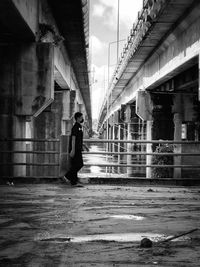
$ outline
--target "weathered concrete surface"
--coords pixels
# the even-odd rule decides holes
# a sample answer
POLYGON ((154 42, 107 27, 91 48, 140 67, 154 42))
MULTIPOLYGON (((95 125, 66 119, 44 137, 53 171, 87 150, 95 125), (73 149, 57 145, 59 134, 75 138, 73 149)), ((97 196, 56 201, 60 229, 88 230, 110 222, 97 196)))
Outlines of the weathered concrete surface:
POLYGON ((182 241, 170 242, 161 245, 154 240, 153 248, 145 249, 139 247, 140 237, 134 240, 134 234, 145 233, 148 238, 148 233, 167 236, 174 235, 199 227, 200 210, 199 206, 200 196, 200 187, 185 188, 159 187, 140 187, 97 185, 87 185, 83 188, 72 188, 64 184, 31 184, 19 185, 12 186, 0 185, 0 266, 110 266, 181 266, 190 267, 199 266, 200 258, 200 232, 198 231, 186 236, 182 241), (87 239, 91 239, 95 237, 97 241, 87 242, 87 239), (122 242, 113 242, 120 237, 122 242))

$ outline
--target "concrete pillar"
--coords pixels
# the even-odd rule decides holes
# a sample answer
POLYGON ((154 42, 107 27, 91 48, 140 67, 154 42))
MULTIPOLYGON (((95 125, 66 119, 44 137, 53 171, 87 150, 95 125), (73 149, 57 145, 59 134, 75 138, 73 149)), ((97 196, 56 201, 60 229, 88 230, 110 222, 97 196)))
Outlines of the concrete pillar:
POLYGON ((61 135, 63 135, 67 134, 69 121, 70 119, 71 114, 70 107, 70 90, 63 90, 62 97, 62 107, 63 105, 62 112, 62 118, 61 131, 61 135))
MULTIPOLYGON (((112 140, 112 128, 111 123, 112 123, 110 118, 110 121, 109 126, 110 124, 109 131, 109 140, 112 140)), ((109 143, 109 152, 112 152, 112 143, 109 143)), ((109 173, 113 172, 112 171, 112 167, 109 167, 109 173)))
MULTIPOLYGON (((182 111, 182 96, 179 94, 174 97, 173 107, 174 117, 173 119, 174 123, 174 141, 181 141, 182 139, 182 116, 183 118, 182 111)), ((174 168, 173 173, 174 178, 181 178, 181 168, 174 168)), ((177 153, 181 153, 182 149, 182 145, 180 144, 175 144, 174 148, 174 152, 177 153)), ((174 164, 177 165, 181 165, 181 156, 175 156, 174 159, 174 164)), ((187 108, 185 105, 185 109, 187 108)))
MULTIPOLYGON (((115 124, 113 121, 112 132, 112 139, 114 142, 115 138, 115 124)), ((112 152, 115 152, 115 145, 116 145, 113 141, 112 148, 112 152)))
MULTIPOLYGON (((146 139, 148 140, 152 140, 152 129, 153 121, 147 121, 146 132, 146 139)), ((151 173, 152 169, 151 167, 147 167, 146 170, 146 178, 151 178, 151 173)), ((152 157, 151 155, 147 155, 146 158, 146 163, 147 165, 151 165, 152 161, 152 157)), ((151 145, 150 143, 146 145, 146 152, 148 153, 152 153, 152 143, 151 145)))
MULTIPOLYGON (((126 140, 127 136, 126 127, 126 123, 124 123, 123 126, 122 136, 122 140, 126 140)), ((127 161, 127 157, 128 156, 124 155, 122 157, 122 162, 124 165, 127 161)), ((126 152, 127 150, 127 144, 125 143, 124 142, 122 146, 123 148, 123 152, 126 152)), ((122 173, 127 173, 126 168, 123 168, 122 171, 122 173)))
MULTIPOLYGON (((15 55, 13 46, 0 46, 0 78, 1 82, 0 91, 0 126, 1 124, 0 131, 0 138, 13 138, 13 128, 14 112, 13 108, 14 104, 14 87, 15 65, 15 55)), ((10 166, 0 166, 1 176, 5 176, 12 177, 13 175, 13 168, 10 166)), ((8 163, 8 162, 12 163, 13 157, 12 153, 0 153, 0 161, 4 163, 8 163)), ((13 150, 13 142, 0 142, 0 150, 3 151, 13 150)))
MULTIPOLYGON (((63 108, 62 104, 62 100, 63 96, 62 92, 60 92, 55 94, 55 99, 50 108, 45 110, 35 118, 33 122, 34 126, 34 139, 49 139, 60 138, 62 125, 63 108)), ((34 176, 53 176, 58 177, 58 168, 53 166, 46 166, 38 167, 38 166, 34 168, 34 176)), ((51 151, 59 151, 59 147, 58 143, 52 142, 35 142, 34 145, 34 150, 51 151)), ((34 156, 34 162, 38 162, 41 163, 45 162, 54 163, 59 161, 59 156, 51 154, 38 154, 34 156)))
MULTIPOLYGON (((25 138, 26 136, 26 117, 24 116, 16 116, 14 117, 13 126, 13 137, 16 138, 25 138)), ((16 177, 25 177, 26 175, 26 166, 24 165, 14 165, 13 176, 16 177)), ((16 163, 26 163, 26 154, 20 153, 15 153, 13 156, 13 162, 16 163)), ((26 142, 19 141, 21 142, 14 142, 13 146, 13 150, 16 151, 22 150, 26 151, 26 142)))
MULTIPOLYGON (((174 116, 174 127, 175 125, 174 132, 174 141, 181 141, 182 129, 182 117, 180 113, 175 113, 174 116)), ((174 178, 181 178, 181 168, 174 168, 174 178)), ((182 145, 180 144, 175 144, 174 152, 177 153, 181 153, 182 149, 182 145)), ((181 156, 174 156, 174 165, 181 165, 181 156)))
MULTIPOLYGON (((115 138, 115 122, 113 117, 112 135, 112 139, 114 142, 115 138)), ((112 152, 115 152, 115 149, 116 143, 113 142, 112 147, 112 152)), ((112 167, 112 173, 116 173, 116 167, 112 167)), ((114 160, 112 160, 114 163, 115 159, 115 155, 112 155, 112 159, 114 160)))
MULTIPOLYGON (((130 140, 132 140, 131 135, 131 123, 127 123, 127 138, 128 142, 130 140)), ((129 176, 129 178, 132 174, 132 167, 127 167, 127 176, 129 176)), ((132 152, 132 145, 133 144, 129 143, 127 145, 127 150, 128 154, 130 152, 132 152)), ((131 164, 132 162, 132 157, 131 155, 127 155, 127 164, 131 164)))
POLYGON ((64 176, 67 171, 68 171, 70 158, 68 151, 69 149, 69 145, 70 133, 69 131, 67 135, 61 135, 60 138, 60 148, 59 169, 59 177, 60 177, 64 176))
MULTIPOLYGON (((107 140, 109 140, 109 121, 107 118, 106 125, 106 130, 105 135, 107 140)), ((106 143, 106 152, 109 152, 109 143, 106 143)), ((109 167, 106 167, 106 173, 110 172, 109 171, 109 167)), ((108 164, 108 154, 106 157, 106 161, 108 164)))
MULTIPOLYGON (((117 135, 117 139, 120 140, 121 138, 121 124, 119 124, 117 128, 117 132, 118 130, 117 135)), ((121 151, 121 143, 118 143, 117 146, 117 150, 119 154, 121 151)), ((121 162, 121 156, 122 155, 118 154, 118 160, 117 161, 119 165, 121 162)), ((120 175, 120 167, 118 167, 118 172, 120 175)))
POLYGON ((74 114, 75 113, 77 109, 75 108, 77 108, 76 99, 76 91, 72 90, 70 92, 70 118, 74 119, 73 118, 74 114))

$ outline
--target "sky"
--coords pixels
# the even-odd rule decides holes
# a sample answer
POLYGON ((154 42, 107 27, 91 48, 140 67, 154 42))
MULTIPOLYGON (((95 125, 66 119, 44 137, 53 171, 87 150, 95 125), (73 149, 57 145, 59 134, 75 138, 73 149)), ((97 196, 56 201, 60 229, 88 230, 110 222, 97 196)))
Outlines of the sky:
MULTIPOLYGON (((91 78, 92 83, 91 88, 92 110, 92 115, 93 119, 97 119, 102 102, 108 86, 108 66, 109 64, 109 77, 111 78, 113 72, 116 66, 117 58, 117 28, 118 0, 90 0, 90 49, 91 71, 91 78), (108 54, 110 54, 110 60, 108 64, 108 61, 108 54)), ((119 57, 129 34, 134 22, 136 21, 138 12, 142 9, 143 0, 120 0, 119 9, 119 57)))

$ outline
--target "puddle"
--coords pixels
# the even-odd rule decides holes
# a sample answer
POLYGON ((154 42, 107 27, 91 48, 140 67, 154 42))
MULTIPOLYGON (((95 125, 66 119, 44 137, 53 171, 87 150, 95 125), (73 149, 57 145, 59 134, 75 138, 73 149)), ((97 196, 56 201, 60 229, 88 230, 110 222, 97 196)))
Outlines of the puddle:
POLYGON ((100 173, 101 172, 101 168, 97 166, 91 166, 90 168, 90 172, 93 173, 100 173))
POLYGON ((141 216, 129 215, 112 215, 109 217, 116 219, 132 220, 142 220, 145 218, 141 216))
MULTIPOLYGON (((101 234, 82 236, 66 237, 60 236, 40 238, 36 238, 35 241, 42 241, 60 243, 70 243, 68 242, 75 243, 96 242, 125 242, 123 243, 130 242, 139 242, 145 237, 150 239, 151 241, 156 242, 164 240, 169 237, 162 234, 146 233, 118 233, 114 234, 101 234)), ((189 240, 189 238, 187 237, 181 237, 183 238, 178 238, 173 241, 182 241, 189 240)))
POLYGON ((128 205, 123 204, 125 205, 121 204, 123 205, 105 205, 97 206, 87 207, 83 209, 87 211, 93 210, 97 210, 108 209, 115 209, 128 208, 132 207, 136 204, 132 203, 128 205))

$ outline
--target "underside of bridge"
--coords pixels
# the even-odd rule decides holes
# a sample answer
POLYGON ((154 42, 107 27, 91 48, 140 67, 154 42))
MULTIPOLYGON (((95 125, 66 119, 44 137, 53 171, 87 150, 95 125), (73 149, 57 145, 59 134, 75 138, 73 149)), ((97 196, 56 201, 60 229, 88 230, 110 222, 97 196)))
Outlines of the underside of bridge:
MULTIPOLYGON (((125 133, 120 136, 124 140, 130 138, 133 140, 139 140, 144 139, 151 140, 200 141, 200 113, 199 90, 199 62, 200 40, 199 29, 200 15, 200 5, 199 1, 178 0, 148 1, 144 1, 143 9, 138 14, 138 18, 130 32, 127 43, 124 48, 118 65, 115 70, 102 106, 99 118, 99 128, 101 135, 105 138, 115 138, 114 130, 120 132, 120 123, 125 128, 130 130, 132 134, 128 137, 125 133), (118 129, 112 130, 113 127, 118 129)), ((180 145, 175 147, 173 152, 199 152, 199 145, 180 145)), ((198 174, 198 170, 174 169, 174 177, 190 177, 198 174)), ((174 157, 174 164, 194 164, 199 161, 199 157, 174 157)), ((147 152, 156 151, 156 144, 150 148, 145 148, 147 152)), ((147 167, 146 173, 147 177, 151 176, 147 167)), ((147 158, 147 162, 152 162, 151 157, 147 158)), ((139 151, 143 151, 142 146, 139 151)))
MULTIPOLYGON (((73 116, 75 112, 79 111, 83 113, 86 121, 85 133, 86 137, 92 126, 89 75, 88 67, 89 65, 89 2, 85 0, 66 1, 62 0, 57 1, 45 0, 2 0, 0 3, 0 26, 1 30, 0 39, 0 54, 1 58, 0 67, 0 77, 1 81, 0 92, 0 138, 5 139, 26 138, 39 139, 58 138, 62 135, 69 134, 73 121, 73 116)), ((50 162, 58 156, 31 155, 28 160, 27 155, 17 154, 8 154, 1 155, 1 162, 26 163, 32 158, 35 158, 36 162, 50 162)), ((26 150, 27 146, 26 142, 10 143, 0 141, 1 150, 7 151, 26 150)), ((24 176, 27 170, 25 166, 21 167, 8 168, 8 166, 3 166, 1 175, 14 176, 12 175, 24 176)), ((46 151, 50 149, 45 143, 41 144, 31 143, 28 149, 34 151, 42 148, 46 151)), ((42 169, 35 167, 32 173, 43 173, 42 169)), ((52 149, 56 149, 55 144, 52 149)))
POLYGON ((58 26, 60 32, 64 40, 63 42, 69 55, 72 66, 81 92, 88 116, 89 121, 91 127, 91 103, 90 99, 89 76, 89 66, 88 68, 89 60, 89 17, 88 2, 87 0, 81 1, 65 1, 61 0, 57 1, 51 0, 47 0, 50 6, 54 17, 58 26))

